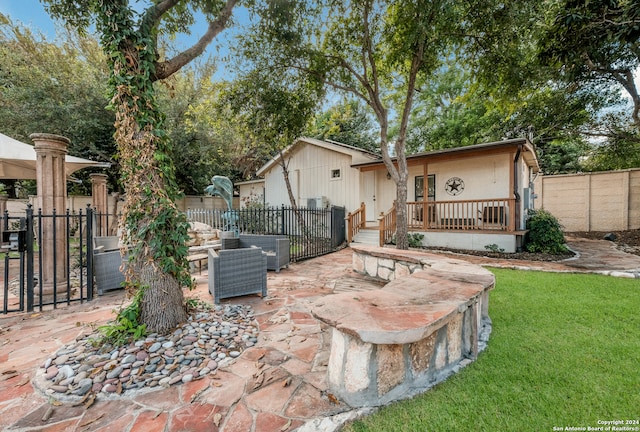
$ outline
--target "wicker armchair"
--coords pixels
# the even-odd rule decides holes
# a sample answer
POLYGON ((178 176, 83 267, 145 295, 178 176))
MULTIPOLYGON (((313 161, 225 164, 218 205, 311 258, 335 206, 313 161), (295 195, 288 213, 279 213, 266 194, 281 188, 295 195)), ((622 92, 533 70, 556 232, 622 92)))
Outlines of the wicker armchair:
POLYGON ((96 286, 98 290, 98 294, 102 295, 107 291, 122 288, 122 284, 125 279, 124 275, 120 270, 123 261, 120 250, 118 246, 118 239, 115 235, 105 237, 94 237, 94 244, 93 267, 96 286))
POLYGON ((279 272, 281 268, 289 265, 290 261, 290 251, 289 238, 284 235, 260 235, 242 234, 237 238, 222 238, 222 250, 241 248, 247 248, 253 246, 260 248, 267 254, 267 269, 279 272))
POLYGON ((252 247, 217 251, 210 249, 208 255, 208 281, 209 291, 214 298, 214 302, 218 304, 221 299, 258 293, 265 298, 267 294, 267 255, 260 248, 252 247))

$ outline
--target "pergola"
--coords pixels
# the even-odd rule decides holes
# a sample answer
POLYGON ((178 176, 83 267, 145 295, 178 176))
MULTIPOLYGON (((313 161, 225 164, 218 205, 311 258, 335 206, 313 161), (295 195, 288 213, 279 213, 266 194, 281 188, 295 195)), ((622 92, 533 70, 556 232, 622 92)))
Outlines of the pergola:
MULTIPOLYGON (((37 156, 36 149, 33 145, 27 144, 0 133, 0 179, 10 179, 14 180, 31 179, 36 180, 36 170, 37 156)), ((65 154, 64 172, 68 180, 74 172, 84 168, 95 167, 105 168, 110 166, 110 163, 98 162, 65 154)))

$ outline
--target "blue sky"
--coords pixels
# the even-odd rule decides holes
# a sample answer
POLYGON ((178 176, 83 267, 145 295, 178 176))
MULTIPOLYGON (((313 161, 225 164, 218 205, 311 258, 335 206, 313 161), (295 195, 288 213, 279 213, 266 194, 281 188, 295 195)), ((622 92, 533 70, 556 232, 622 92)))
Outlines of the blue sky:
POLYGON ((49 16, 45 11, 44 6, 37 0, 0 0, 0 13, 7 15, 14 21, 19 21, 29 28, 33 31, 39 30, 46 35, 49 40, 55 38, 55 25, 49 16))

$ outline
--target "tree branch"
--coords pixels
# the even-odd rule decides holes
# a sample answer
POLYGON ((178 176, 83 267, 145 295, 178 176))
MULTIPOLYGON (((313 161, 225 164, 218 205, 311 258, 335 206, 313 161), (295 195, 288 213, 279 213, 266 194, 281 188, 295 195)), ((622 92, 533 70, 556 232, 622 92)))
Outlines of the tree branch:
POLYGON ((164 0, 159 3, 149 8, 145 13, 142 20, 142 26, 148 28, 154 27, 158 25, 162 16, 163 15, 177 4, 181 0, 164 0))
POLYGON ((640 97, 637 90, 634 79, 633 72, 627 69, 620 70, 612 68, 606 68, 595 64, 586 52, 581 55, 587 67, 592 71, 603 74, 607 74, 623 86, 631 98, 633 103, 633 110, 631 116, 635 125, 640 127, 640 97))
MULTIPOLYGON (((152 81, 164 79, 172 75, 195 58, 202 54, 211 41, 221 32, 225 29, 230 18, 234 7, 238 0, 228 0, 218 16, 214 21, 210 22, 206 33, 191 47, 172 58, 166 61, 157 63, 156 66, 155 75, 151 77, 152 81)), ((175 3, 178 0, 166 0, 158 5, 175 3)))

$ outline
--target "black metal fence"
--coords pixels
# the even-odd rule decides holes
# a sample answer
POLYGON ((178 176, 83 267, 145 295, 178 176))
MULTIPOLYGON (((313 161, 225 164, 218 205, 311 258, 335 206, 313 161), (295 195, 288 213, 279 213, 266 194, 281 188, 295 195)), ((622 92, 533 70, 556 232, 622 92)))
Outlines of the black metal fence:
MULTIPOLYGON (((96 213, 89 207, 84 211, 45 215, 40 210, 35 213, 30 204, 22 216, 9 215, 6 210, 0 220, 0 231, 2 235, 0 258, 2 285, 2 313, 41 310, 46 306, 55 308, 59 305, 93 300, 94 291, 93 264, 93 238, 109 226, 108 216, 96 213)), ((242 233, 287 235, 290 240, 292 262, 299 261, 330 253, 345 242, 345 207, 333 207, 326 209, 299 208, 296 213, 292 207, 227 210, 190 210, 186 213, 191 221, 203 222, 217 229, 233 229, 242 233)))
POLYGON ((345 208, 333 206, 325 209, 301 208, 295 209, 291 207, 280 207, 235 209, 231 210, 215 209, 187 209, 187 218, 193 222, 200 222, 224 231, 235 231, 239 233, 268 235, 272 234, 287 235, 290 240, 291 251, 290 255, 293 262, 311 258, 329 253, 345 242, 345 208))
POLYGON ((2 237, 2 248, 0 252, 0 261, 2 265, 2 313, 41 310, 46 306, 56 307, 61 304, 89 301, 93 298, 92 245, 93 212, 89 207, 85 212, 56 214, 44 215, 41 211, 35 212, 29 204, 24 216, 11 216, 5 211, 0 222, 2 237))

